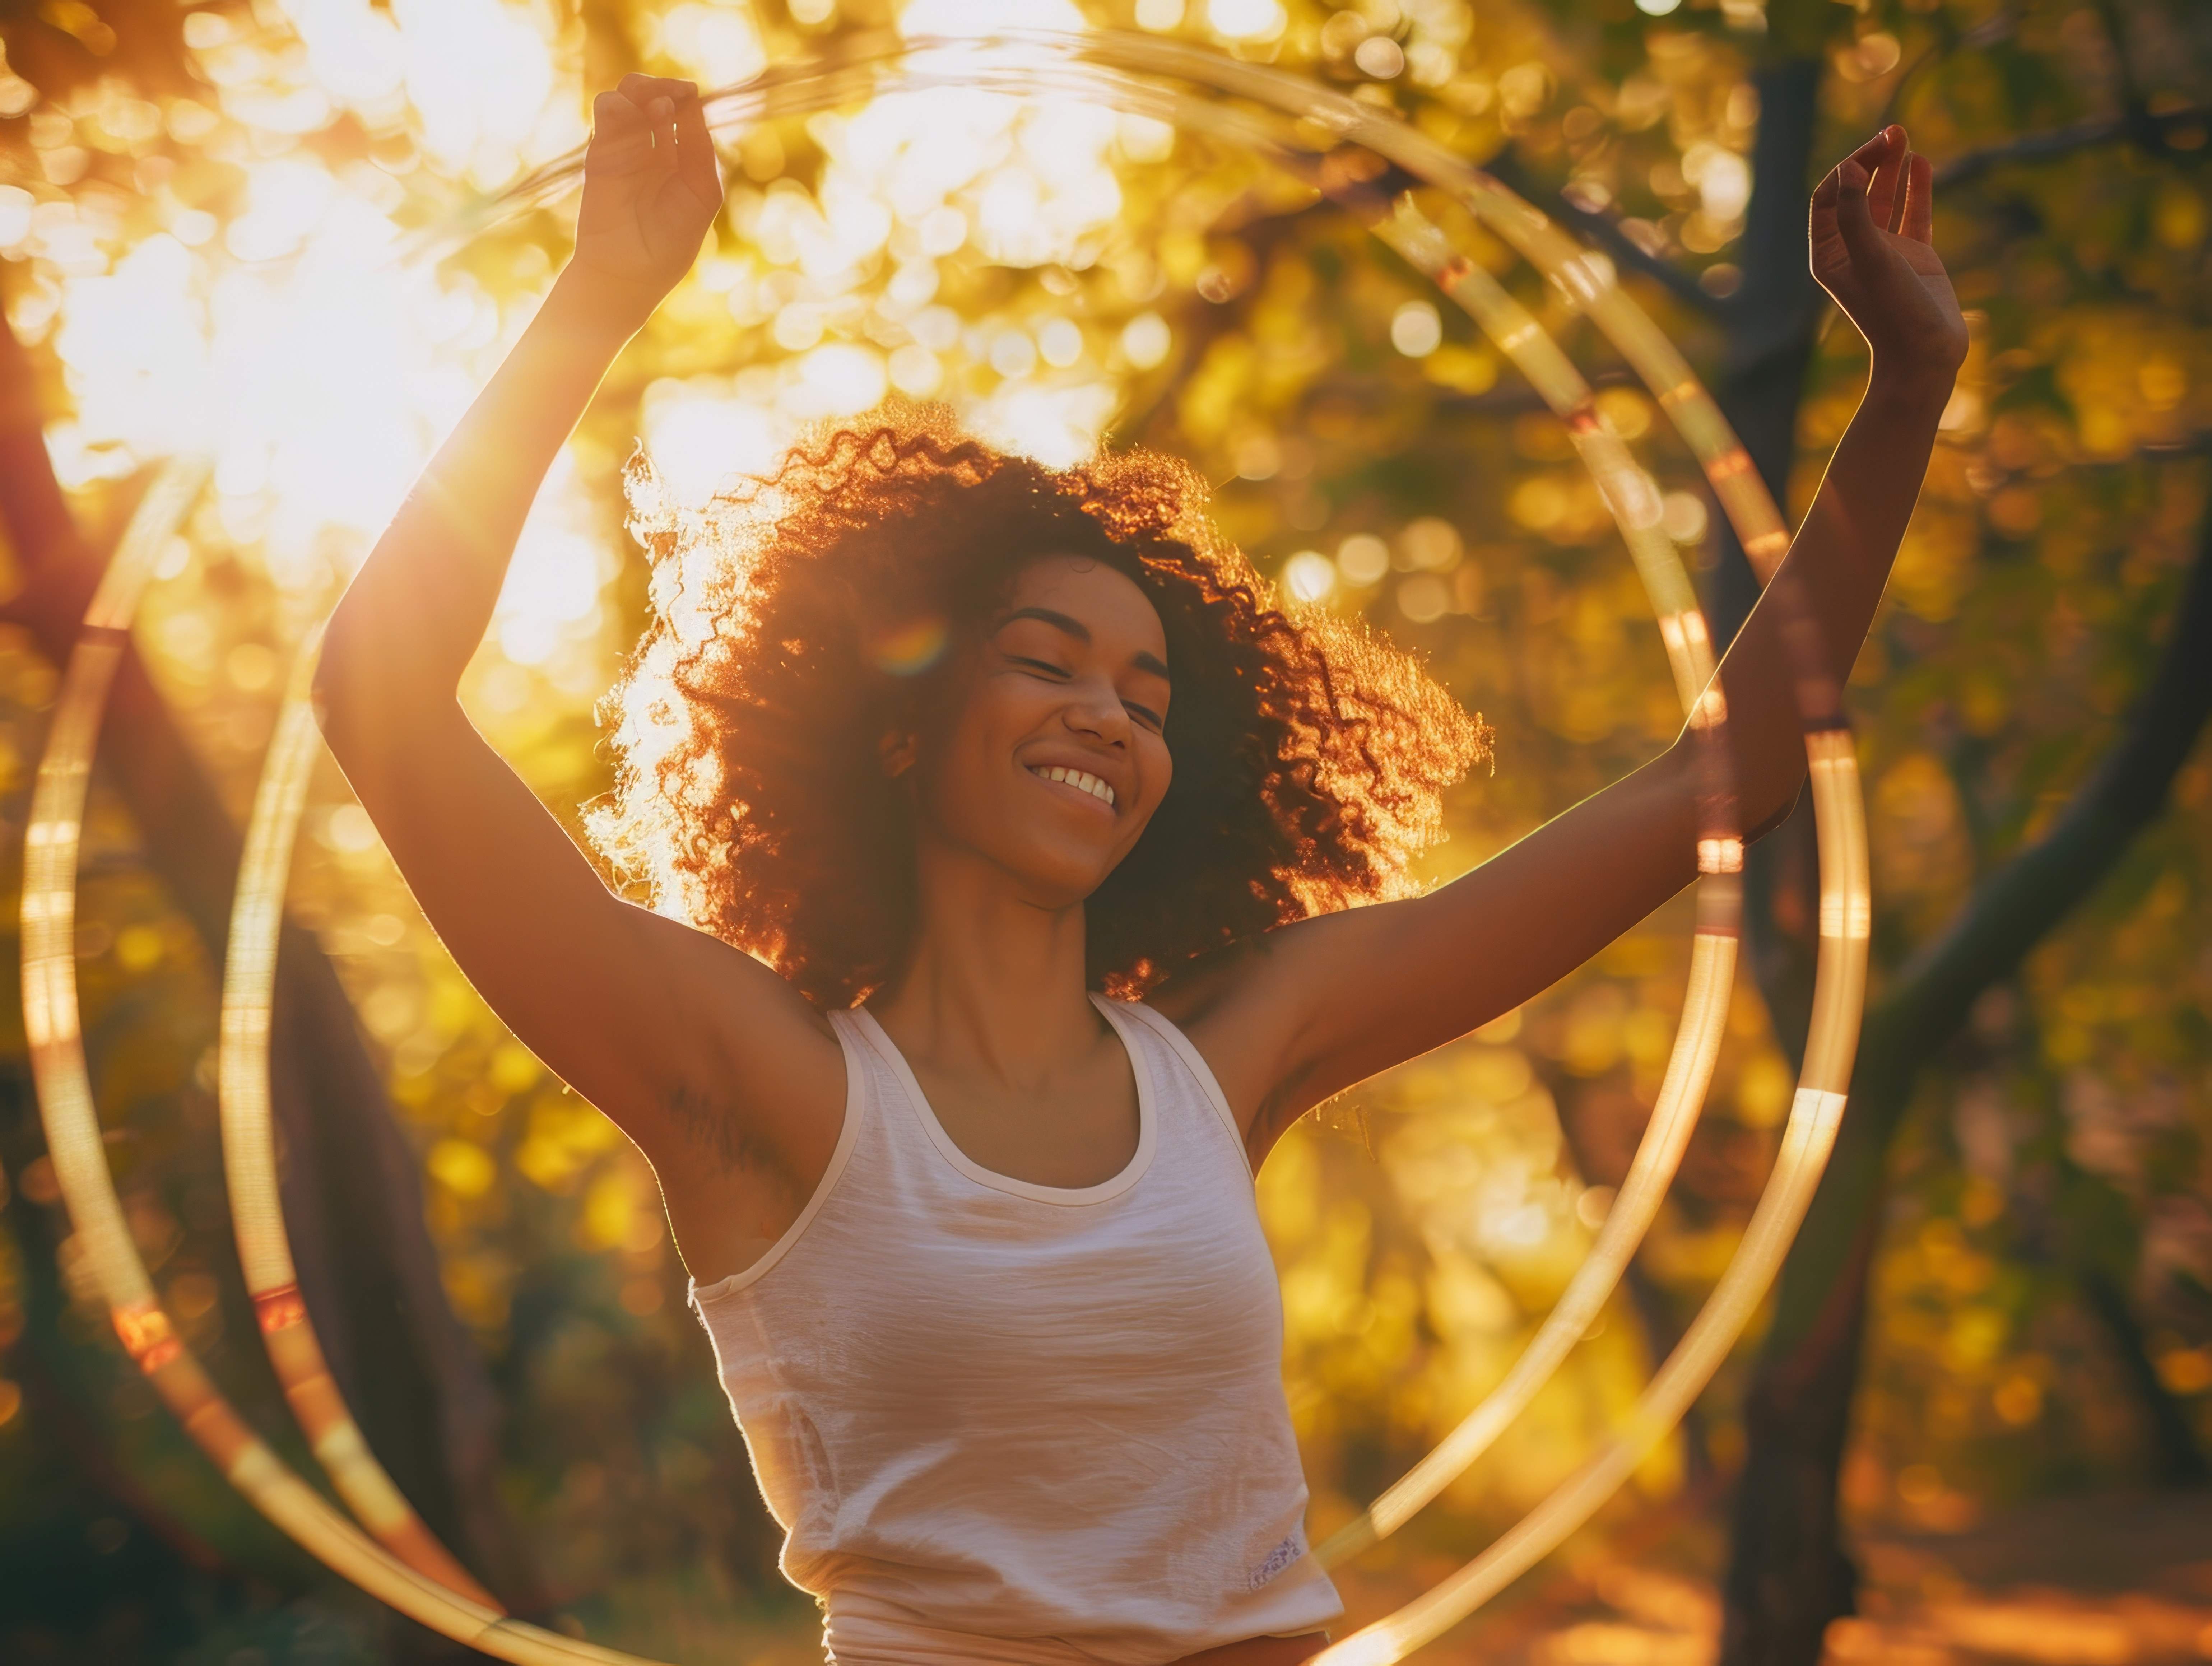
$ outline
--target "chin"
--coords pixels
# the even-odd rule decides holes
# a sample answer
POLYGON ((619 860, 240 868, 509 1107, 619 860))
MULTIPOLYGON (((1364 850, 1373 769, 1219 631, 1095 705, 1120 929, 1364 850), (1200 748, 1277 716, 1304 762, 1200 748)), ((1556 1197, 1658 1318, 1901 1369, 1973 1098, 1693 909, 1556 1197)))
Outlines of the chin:
POLYGON ((939 822, 936 835, 954 848, 963 848, 1012 878, 1022 894, 1038 906, 1058 909, 1079 905, 1097 890, 1123 857, 1119 829, 1080 830, 1052 824, 1053 819, 1018 812, 1018 806, 986 806, 984 814, 974 813, 939 822))
POLYGON ((1087 899, 1109 875, 1118 859, 1113 852, 1070 847, 1066 842, 1041 838, 1022 841, 1018 848, 990 852, 998 864, 1016 876, 1028 893, 1054 907, 1073 906, 1087 899))
POLYGON ((1030 862, 1016 869, 1030 891, 1054 908, 1080 906, 1102 885, 1112 868, 1111 862, 1061 860, 1030 862))

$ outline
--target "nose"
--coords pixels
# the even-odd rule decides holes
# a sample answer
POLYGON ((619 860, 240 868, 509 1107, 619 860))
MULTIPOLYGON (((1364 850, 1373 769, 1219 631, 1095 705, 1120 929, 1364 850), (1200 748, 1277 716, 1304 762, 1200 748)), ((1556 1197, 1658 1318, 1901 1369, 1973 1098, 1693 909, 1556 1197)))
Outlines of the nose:
POLYGON ((1063 717, 1071 729, 1117 747, 1126 745, 1131 730, 1131 720, 1111 682, 1101 678, 1084 678, 1073 684, 1063 717))

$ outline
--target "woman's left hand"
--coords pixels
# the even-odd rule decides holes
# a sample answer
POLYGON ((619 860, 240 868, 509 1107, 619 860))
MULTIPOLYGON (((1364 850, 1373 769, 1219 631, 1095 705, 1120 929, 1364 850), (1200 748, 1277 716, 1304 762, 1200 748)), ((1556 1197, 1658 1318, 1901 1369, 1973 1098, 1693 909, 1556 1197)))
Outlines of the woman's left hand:
POLYGON ((1823 179, 1812 198, 1809 234, 1812 273, 1869 343, 1877 376, 1929 380, 1947 389, 1967 353, 1967 330, 1948 273, 1932 246, 1932 167, 1926 157, 1911 151, 1905 129, 1893 124, 1862 145, 1823 179))

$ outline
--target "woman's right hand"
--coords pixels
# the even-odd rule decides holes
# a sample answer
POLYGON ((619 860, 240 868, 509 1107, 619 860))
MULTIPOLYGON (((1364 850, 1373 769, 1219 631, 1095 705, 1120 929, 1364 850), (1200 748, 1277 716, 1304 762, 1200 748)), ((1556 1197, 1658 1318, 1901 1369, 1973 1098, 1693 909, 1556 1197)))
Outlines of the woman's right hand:
POLYGON ((694 82, 632 74, 593 101, 593 131, 586 153, 583 194, 569 277, 584 282, 610 304, 635 310, 639 323, 690 269, 723 200, 720 177, 694 82))

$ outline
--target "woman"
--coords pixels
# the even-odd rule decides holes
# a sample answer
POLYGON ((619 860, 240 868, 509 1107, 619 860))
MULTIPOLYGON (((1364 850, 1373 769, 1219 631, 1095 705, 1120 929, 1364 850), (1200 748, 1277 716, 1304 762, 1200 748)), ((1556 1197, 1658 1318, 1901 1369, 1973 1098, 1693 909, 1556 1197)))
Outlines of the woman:
MULTIPOLYGON (((1285 619, 1240 556, 1208 532, 1188 474, 1141 453, 1060 473, 993 453, 926 413, 872 418, 822 436, 707 518, 645 515, 660 614, 621 690, 623 784, 593 828, 609 857, 652 879, 660 913, 623 902, 470 726, 455 699, 534 491, 614 356, 689 266, 723 199, 691 86, 634 76, 597 101, 574 255, 541 311, 364 565, 327 631, 318 689, 331 745, 445 944, 516 1034, 628 1133, 653 1165, 795 1582, 820 1597, 838 1662, 1294 1662, 1316 1652, 1340 1606, 1304 1540, 1304 1493, 1279 1378, 1279 1310, 1249 1179, 1284 1129, 1321 1100, 1511 1010, 1584 960, 1693 879, 1696 773, 1683 744, 1448 886, 1354 909, 1402 891, 1406 854, 1435 829, 1439 792, 1482 751, 1483 733, 1404 659, 1344 624, 1285 619)), ((1814 270, 1874 347, 1872 383, 1784 569, 1839 668, 1855 658, 1912 505, 1966 334, 1929 237, 1929 168, 1891 127, 1831 173, 1812 203, 1814 270)), ((1780 623, 1762 602, 1722 669, 1743 820, 1771 825, 1797 796, 1804 760, 1780 623)))

